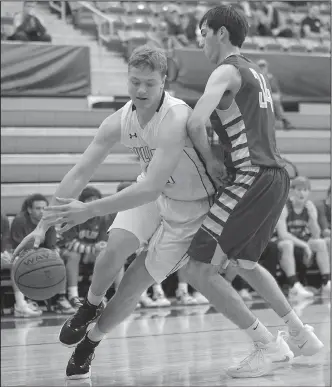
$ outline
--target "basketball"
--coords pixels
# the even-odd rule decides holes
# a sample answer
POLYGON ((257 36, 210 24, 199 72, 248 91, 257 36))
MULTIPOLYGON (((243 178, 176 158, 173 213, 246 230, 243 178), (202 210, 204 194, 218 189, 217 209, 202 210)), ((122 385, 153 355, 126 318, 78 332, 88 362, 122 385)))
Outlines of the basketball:
POLYGON ((19 289, 25 296, 34 300, 45 300, 50 298, 59 293, 63 288, 64 283, 66 279, 66 272, 64 264, 61 258, 57 252, 44 248, 38 248, 40 249, 26 250, 21 253, 15 261, 13 265, 13 277, 16 284, 19 289))

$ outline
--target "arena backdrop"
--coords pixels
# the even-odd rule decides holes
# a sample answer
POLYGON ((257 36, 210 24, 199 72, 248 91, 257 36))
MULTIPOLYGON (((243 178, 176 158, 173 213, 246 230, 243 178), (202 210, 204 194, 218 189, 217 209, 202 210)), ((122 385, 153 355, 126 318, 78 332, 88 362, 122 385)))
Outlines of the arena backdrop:
MULTIPOLYGON (((244 51, 243 55, 254 61, 264 58, 269 64, 269 71, 277 78, 284 97, 285 98, 300 102, 311 102, 330 103, 331 99, 331 64, 329 55, 302 54, 258 52, 248 52, 244 51)), ((209 76, 214 68, 205 57, 202 51, 196 49, 184 48, 179 48, 175 50, 175 63, 169 65, 171 76, 172 88, 174 88, 178 97, 187 101, 191 99, 197 100, 203 91, 209 76)))
POLYGON ((90 55, 88 47, 72 46, 62 46, 46 44, 30 43, 1 43, 1 96, 60 97, 85 97, 91 93, 90 64, 90 55))

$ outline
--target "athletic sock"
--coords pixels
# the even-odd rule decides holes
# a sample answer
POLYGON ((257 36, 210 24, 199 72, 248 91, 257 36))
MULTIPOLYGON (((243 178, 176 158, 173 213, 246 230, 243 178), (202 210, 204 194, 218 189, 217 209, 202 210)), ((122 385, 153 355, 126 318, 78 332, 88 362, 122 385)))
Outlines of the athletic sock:
POLYGON ((297 335, 304 326, 302 322, 293 309, 290 312, 283 317, 283 319, 286 325, 288 326, 290 335, 295 336, 297 335))
POLYGON ((257 319, 256 319, 254 323, 248 328, 245 330, 250 337, 251 337, 254 342, 260 342, 264 344, 267 344, 271 342, 274 338, 273 336, 261 322, 257 319))
POLYGON ((88 292, 88 294, 87 299, 90 304, 97 306, 101 303, 105 295, 105 294, 100 295, 96 295, 92 293, 91 288, 90 288, 88 292))

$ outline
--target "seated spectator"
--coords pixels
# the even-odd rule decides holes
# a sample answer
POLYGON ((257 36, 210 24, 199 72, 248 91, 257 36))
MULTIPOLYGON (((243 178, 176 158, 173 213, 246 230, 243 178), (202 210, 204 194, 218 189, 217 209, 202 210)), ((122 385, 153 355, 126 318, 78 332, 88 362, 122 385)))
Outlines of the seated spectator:
POLYGON ((292 18, 288 17, 285 20, 284 24, 282 24, 278 27, 280 28, 275 28, 272 32, 273 35, 277 37, 290 38, 298 38, 298 37, 294 30, 294 24, 295 24, 292 18))
POLYGON ((274 111, 276 119, 282 122, 284 130, 288 130, 295 129, 285 116, 284 113, 281 101, 281 91, 278 82, 274 76, 269 72, 268 64, 265 59, 260 59, 257 64, 261 70, 263 75, 264 75, 268 78, 272 92, 272 96, 274 111))
POLYGON ((180 7, 174 4, 169 4, 167 10, 165 14, 165 20, 168 25, 168 32, 170 36, 175 36, 178 40, 183 46, 187 46, 189 44, 189 40, 188 39, 185 35, 185 33, 184 29, 181 24, 181 17, 182 13, 180 7))
POLYGON ((325 36, 329 36, 328 31, 324 30, 322 21, 319 17, 320 13, 319 6, 315 5, 311 7, 310 6, 308 15, 301 21, 301 36, 305 38, 321 38, 325 36))
POLYGON ((321 274, 322 285, 321 289, 323 293, 329 294, 331 285, 330 282, 330 263, 328 251, 325 241, 321 237, 321 232, 318 222, 317 210, 314 204, 308 198, 310 191, 310 183, 308 179, 304 177, 296 177, 291 184, 291 195, 280 217, 277 227, 278 235, 280 239, 278 246, 281 251, 280 265, 287 277, 290 287, 290 296, 312 296, 313 294, 304 288, 298 280, 296 273, 296 265, 295 256, 300 255, 304 264, 308 267, 311 265, 314 253, 315 253, 317 265, 321 274))
POLYGON ((256 20, 258 34, 261 36, 271 36, 273 35, 272 31, 275 29, 280 27, 280 16, 279 12, 276 8, 273 3, 265 3, 255 3, 253 14, 254 13, 256 20))
POLYGON ((184 34, 187 39, 189 44, 195 44, 195 46, 197 41, 196 38, 196 34, 197 20, 194 12, 189 12, 180 15, 180 23, 182 27, 184 34))
MULTIPOLYGON (((22 205, 21 211, 14 219, 11 228, 11 235, 12 247, 15 249, 27 235, 31 233, 35 229, 43 215, 44 209, 48 204, 47 198, 40 194, 34 194, 25 199, 22 205)), ((66 297, 66 287, 64 283, 63 290, 57 296, 55 302, 55 312, 63 314, 73 314, 75 311, 69 303, 66 297)), ((39 246, 50 249, 56 250, 56 232, 54 227, 51 227, 46 233, 44 242, 39 246)))
MULTIPOLYGON (((32 301, 27 302, 23 294, 19 290, 15 283, 11 273, 12 286, 13 288, 15 301, 14 310, 14 316, 17 317, 29 318, 30 317, 36 317, 41 316, 42 312, 32 301)), ((1 214, 1 271, 6 269, 11 270, 13 261, 12 260, 12 249, 10 237, 10 230, 9 221, 6 215, 1 214)))
POLYGON ((321 231, 321 235, 326 241, 328 249, 329 254, 331 255, 331 186, 330 186, 327 192, 327 196, 325 200, 318 201, 316 205, 318 214, 318 221, 321 231))
POLYGON ((34 10, 35 2, 24 1, 23 8, 23 12, 19 13, 14 16, 14 31, 12 35, 8 36, 7 40, 24 41, 30 41, 51 42, 51 36, 46 32, 46 28, 42 23, 39 17, 35 16, 34 10))
POLYGON ((172 57, 175 43, 171 36, 169 36, 168 29, 168 24, 164 21, 162 21, 157 25, 156 30, 154 33, 149 33, 149 38, 147 42, 147 44, 155 48, 158 48, 164 50, 167 54, 168 57, 172 57))
MULTIPOLYGON (((107 232, 109 224, 109 217, 97 217, 90 219, 84 223, 76 226, 61 234, 57 244, 61 251, 61 256, 66 263, 67 273, 67 281, 68 299, 71 306, 76 310, 81 304, 78 292, 78 287, 79 267, 80 263, 86 264, 90 263, 94 264, 97 256, 107 245, 107 232)), ((81 193, 78 200, 84 203, 93 201, 102 198, 101 191, 91 186, 87 186, 81 193)))

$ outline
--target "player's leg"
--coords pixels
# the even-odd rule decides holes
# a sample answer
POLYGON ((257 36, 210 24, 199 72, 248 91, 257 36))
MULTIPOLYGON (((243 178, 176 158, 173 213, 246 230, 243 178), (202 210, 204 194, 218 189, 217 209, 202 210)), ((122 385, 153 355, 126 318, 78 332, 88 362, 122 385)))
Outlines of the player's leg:
POLYGON ((298 296, 305 297, 312 297, 313 293, 306 290, 299 281, 296 272, 296 262, 295 258, 294 249, 295 248, 294 243, 290 240, 282 240, 278 242, 278 247, 281 253, 280 262, 280 267, 284 272, 287 278, 288 283, 290 287, 289 294, 290 297, 294 297, 298 296))
POLYGON ((118 213, 110 229, 109 238, 106 248, 97 256, 91 283, 86 300, 73 316, 66 321, 61 329, 59 338, 61 343, 65 345, 70 346, 77 344, 84 336, 90 323, 94 321, 102 312, 104 308, 102 301, 108 289, 125 263, 126 259, 149 240, 160 223, 160 217, 158 209, 155 203, 150 203, 143 206, 126 211, 118 213))
POLYGON ((123 278, 116 293, 108 303, 105 309, 99 318, 95 326, 87 333, 82 341, 78 344, 69 361, 67 367, 66 372, 68 379, 80 379, 90 377, 90 371, 93 354, 95 349, 105 335, 128 317, 135 309, 142 293, 156 281, 148 272, 145 265, 145 254, 142 254, 135 259, 125 273, 123 278))
POLYGON ((188 289, 188 284, 186 281, 185 277, 185 273, 183 273, 183 268, 180 268, 177 272, 178 283, 176 291, 176 295, 177 303, 181 305, 197 305, 197 302, 195 298, 189 294, 188 289))
POLYGON ((286 365, 290 363, 294 355, 284 340, 281 331, 275 339, 268 330, 248 308, 241 297, 228 281, 223 278, 219 273, 219 266, 208 264, 191 259, 185 267, 187 274, 187 279, 190 284, 197 289, 214 305, 217 310, 228 318, 241 329, 243 329, 251 338, 255 344, 255 348, 252 354, 244 361, 234 367, 230 367, 227 372, 230 376, 237 377, 257 377, 269 374, 272 370, 286 365), (264 353, 263 357, 260 355, 264 353))
MULTIPOLYGON (((239 171, 235 177, 234 181, 220 191, 210 212, 204 221, 201 228, 194 238, 188 253, 195 260, 208 263, 227 266, 227 257, 237 257, 249 248, 250 253, 249 260, 242 259, 238 261, 245 270, 252 270, 271 237, 276 223, 276 219, 267 231, 268 239, 255 238, 257 231, 266 218, 270 211, 272 201, 280 201, 280 212, 284 204, 279 192, 271 183, 276 172, 272 170, 265 174, 258 169, 253 168, 246 172, 239 171), (269 205, 262 203, 256 192, 264 192, 268 191, 271 196, 269 205), (265 212, 264 217, 258 218, 263 208, 265 212), (260 187, 263 183, 265 191, 260 187)), ((269 359, 256 353, 250 357, 238 368, 230 368, 231 376, 246 377, 251 371, 252 362, 258 360, 259 367, 263 373, 269 359)), ((286 309, 285 314, 292 310, 273 277, 265 270, 263 274, 265 282, 270 286, 270 282, 274 283, 281 299, 279 304, 286 309)), ((284 345, 274 344, 274 352, 281 358, 285 357, 284 345)), ((212 296, 205 290, 199 289, 208 298, 212 296)), ((251 281, 244 278, 254 289, 258 291, 251 281)), ((214 282, 218 277, 214 276, 214 282)))
POLYGON ((325 241, 322 237, 317 239, 309 239, 308 243, 311 249, 316 255, 316 261, 321 275, 322 281, 322 291, 326 294, 330 294, 331 286, 330 262, 329 252, 325 241))
POLYGON ((272 235, 281 212, 288 197, 289 179, 285 169, 265 169, 260 173, 255 182, 235 208, 219 240, 221 247, 225 246, 226 251, 230 257, 236 258, 238 274, 244 278, 252 288, 270 304, 272 308, 284 321, 288 325, 291 336, 290 347, 297 354, 312 355, 324 346, 313 333, 311 327, 305 327, 290 305, 273 276, 260 265, 256 264, 272 235), (234 248, 228 245, 228 239, 232 237, 232 230, 237 230, 237 237, 246 236, 242 241, 233 240, 234 248), (306 342, 305 347, 297 348, 293 345, 294 339, 306 342))
POLYGON ((78 296, 78 287, 79 267, 81 258, 81 254, 76 251, 63 250, 61 253, 61 256, 65 263, 67 284, 68 300, 73 308, 78 309, 81 303, 78 296))

